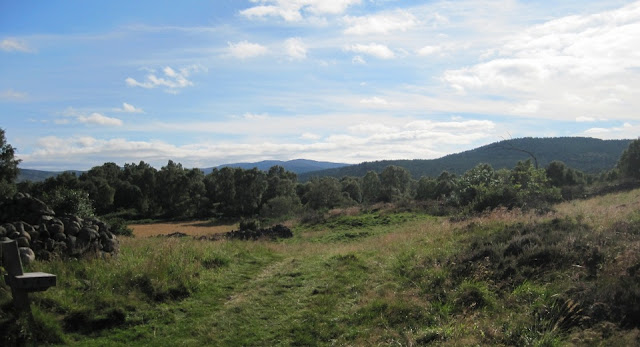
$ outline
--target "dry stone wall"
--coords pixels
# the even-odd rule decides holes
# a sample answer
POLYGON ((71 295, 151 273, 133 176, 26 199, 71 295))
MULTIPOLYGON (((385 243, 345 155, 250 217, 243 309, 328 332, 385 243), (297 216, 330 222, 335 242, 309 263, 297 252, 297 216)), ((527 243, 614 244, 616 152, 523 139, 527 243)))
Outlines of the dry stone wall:
POLYGON ((22 261, 28 264, 36 259, 47 260, 57 257, 61 258, 80 257, 87 255, 99 256, 118 253, 118 241, 107 223, 95 218, 83 218, 73 215, 65 215, 59 216, 42 201, 27 194, 18 193, 12 198, 0 202, 0 241, 16 240, 18 244, 22 261))

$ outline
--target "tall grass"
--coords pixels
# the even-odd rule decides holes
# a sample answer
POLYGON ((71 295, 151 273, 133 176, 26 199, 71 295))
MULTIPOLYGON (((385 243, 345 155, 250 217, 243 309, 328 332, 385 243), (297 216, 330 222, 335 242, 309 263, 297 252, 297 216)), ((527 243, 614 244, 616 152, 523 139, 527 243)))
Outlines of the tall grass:
POLYGON ((32 294, 34 321, 13 324, 7 286, 0 286, 0 324, 11 331, 13 341, 5 337, 4 346, 21 339, 41 343, 91 345, 416 345, 432 343, 447 345, 559 345, 571 340, 577 344, 630 342, 640 314, 640 237, 639 190, 557 205, 545 215, 515 210, 500 210, 459 220, 385 209, 374 211, 333 211, 317 224, 293 224, 294 238, 277 241, 201 241, 188 238, 121 238, 121 252, 116 258, 37 262, 28 269, 58 274, 58 285, 42 293, 32 294), (29 325, 35 333, 21 335, 20 330, 29 325))

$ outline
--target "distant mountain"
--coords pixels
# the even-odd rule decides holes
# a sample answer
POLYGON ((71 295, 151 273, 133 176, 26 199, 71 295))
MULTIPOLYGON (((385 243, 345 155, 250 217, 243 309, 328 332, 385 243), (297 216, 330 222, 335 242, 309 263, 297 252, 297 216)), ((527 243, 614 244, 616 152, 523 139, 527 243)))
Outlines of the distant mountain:
MULTIPOLYGON (((219 169, 225 167, 230 167, 246 169, 251 169, 256 168, 263 171, 267 171, 272 167, 278 165, 283 167, 287 170, 299 174, 315 171, 340 168, 350 164, 328 162, 324 162, 302 159, 296 159, 288 161, 269 160, 252 163, 237 163, 220 165, 215 168, 219 169)), ((204 168, 206 169, 200 169, 206 174, 212 172, 214 168, 204 168)))
POLYGON ((21 169, 20 167, 19 172, 17 179, 17 182, 29 181, 38 182, 46 180, 47 178, 54 177, 64 172, 68 172, 75 173, 78 177, 84 172, 80 171, 71 170, 65 171, 45 171, 30 169, 21 169))
POLYGON ((299 175, 299 180, 303 182, 313 177, 331 176, 335 177, 352 176, 362 177, 369 171, 381 172, 386 166, 393 165, 403 167, 410 171, 414 178, 425 176, 435 177, 445 170, 452 173, 461 174, 481 163, 489 163, 494 169, 513 168, 518 161, 532 158, 525 152, 530 152, 537 158, 539 167, 544 167, 552 161, 557 160, 564 162, 567 166, 589 173, 597 173, 615 167, 620 156, 632 140, 602 140, 593 138, 577 137, 559 137, 557 138, 524 138, 501 141, 460 153, 448 155, 438 159, 424 160, 388 160, 369 162, 338 168, 306 173, 299 175))

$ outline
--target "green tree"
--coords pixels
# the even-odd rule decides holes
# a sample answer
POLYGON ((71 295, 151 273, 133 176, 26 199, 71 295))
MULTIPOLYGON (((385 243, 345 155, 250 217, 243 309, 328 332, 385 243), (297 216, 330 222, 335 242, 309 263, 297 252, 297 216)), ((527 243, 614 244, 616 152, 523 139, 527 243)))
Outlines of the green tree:
POLYGON ((14 158, 15 150, 11 145, 6 142, 4 129, 0 129, 0 198, 12 196, 16 191, 15 181, 19 172, 18 166, 21 160, 14 158))
POLYGON ((381 184, 379 176, 375 171, 368 171, 362 179, 361 187, 362 193, 363 202, 371 204, 379 201, 380 193, 380 186, 381 184))
POLYGON ((91 199, 89 197, 88 193, 79 189, 72 189, 62 186, 60 186, 51 191, 45 193, 43 199, 47 204, 58 215, 72 214, 83 218, 94 217, 94 210, 91 199))
POLYGON ((429 200, 437 198, 436 193, 436 187, 437 183, 435 179, 426 176, 422 176, 418 182, 417 186, 416 199, 423 201, 429 200))
POLYGON ((617 165, 621 175, 625 177, 636 179, 640 179, 640 138, 631 142, 629 146, 622 154, 617 165))
POLYGON ((342 188, 340 183, 335 177, 324 177, 320 178, 314 178, 306 184, 308 187, 303 200, 308 208, 315 210, 331 209, 345 205, 348 201, 342 192, 342 188))
POLYGON ((363 194, 361 189, 360 184, 356 178, 352 177, 344 177, 340 180, 342 187, 342 192, 347 194, 349 198, 357 203, 361 203, 363 194))
POLYGON ((388 202, 395 201, 407 196, 410 190, 411 177, 409 171, 402 167, 391 165, 385 168, 380 175, 381 191, 381 200, 388 202))

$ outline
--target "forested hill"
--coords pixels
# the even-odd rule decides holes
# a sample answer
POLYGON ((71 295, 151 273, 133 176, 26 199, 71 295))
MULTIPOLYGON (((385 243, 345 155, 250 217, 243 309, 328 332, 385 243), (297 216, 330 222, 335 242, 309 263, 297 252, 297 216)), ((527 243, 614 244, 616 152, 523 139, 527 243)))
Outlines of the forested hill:
POLYGON ((352 176, 362 177, 369 171, 381 172, 386 166, 393 165, 403 167, 410 171, 414 178, 425 176, 435 177, 445 170, 452 173, 461 174, 481 163, 489 163, 494 169, 511 168, 519 161, 532 158, 527 152, 531 153, 537 158, 540 168, 548 165, 551 161, 558 160, 563 162, 568 166, 589 173, 596 173, 613 168, 616 164, 621 154, 628 146, 631 140, 604 140, 582 137, 559 137, 557 138, 524 138, 501 141, 460 153, 448 155, 441 158, 428 160, 387 160, 371 162, 366 162, 356 165, 307 173, 299 175, 299 181, 305 181, 312 177, 331 176, 335 177, 352 176))
MULTIPOLYGON (((30 169, 21 169, 20 167, 19 172, 17 179, 17 182, 29 181, 36 182, 40 182, 45 180, 48 178, 57 176, 63 173, 62 171, 45 171, 30 169)), ((68 172, 73 173, 77 176, 81 175, 84 171, 69 170, 68 172)))
MULTIPOLYGON (((303 159, 297 159, 286 161, 273 160, 269 160, 253 163, 238 163, 221 165, 215 168, 232 167, 246 169, 251 169, 256 168, 263 171, 267 171, 272 167, 277 165, 283 167, 288 171, 298 174, 328 169, 333 169, 343 167, 349 165, 349 164, 316 161, 303 159)), ((206 174, 209 174, 214 168, 206 168, 201 170, 206 174)))

